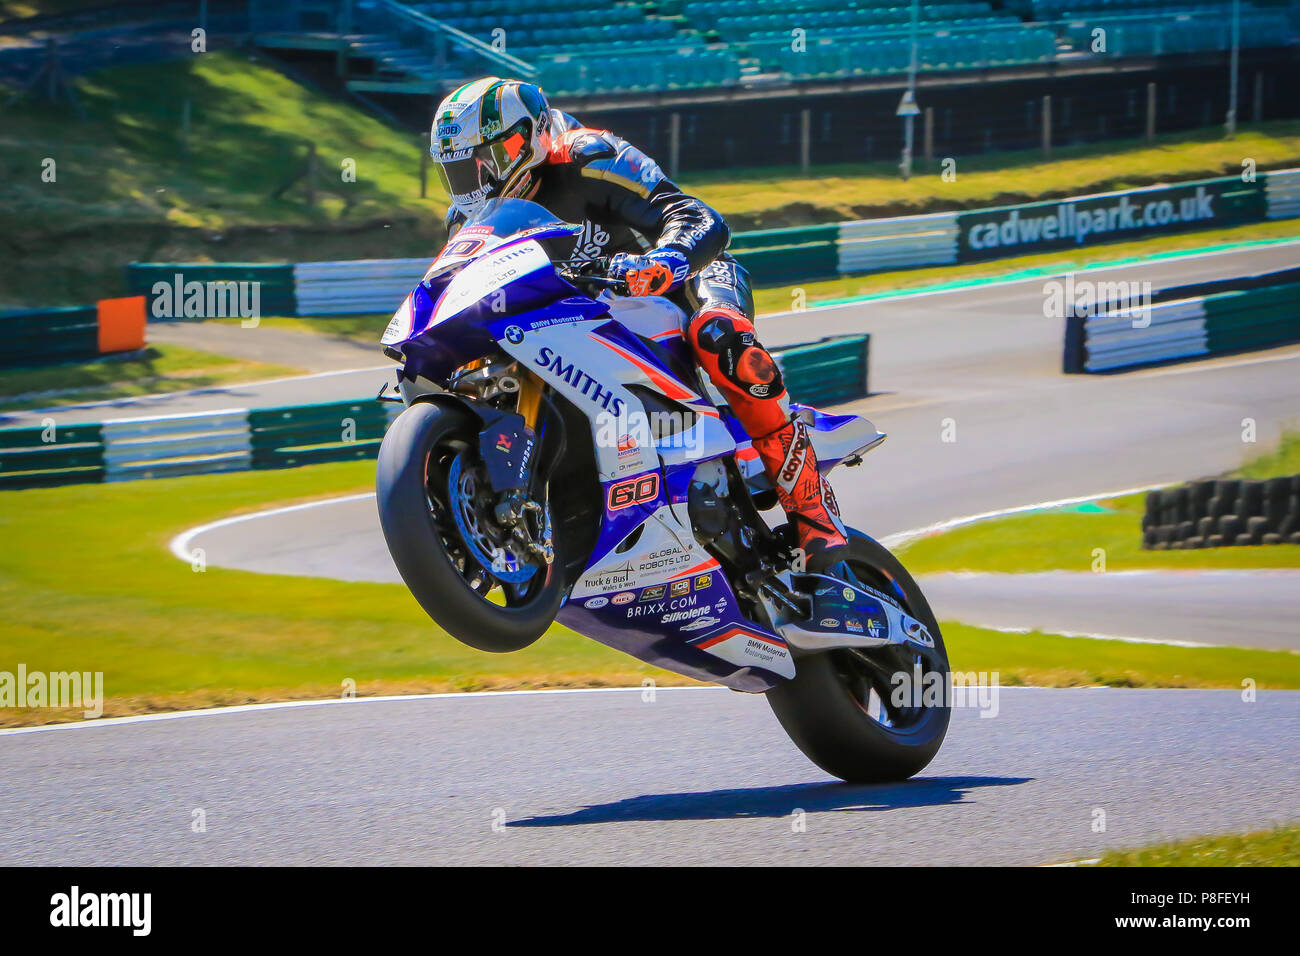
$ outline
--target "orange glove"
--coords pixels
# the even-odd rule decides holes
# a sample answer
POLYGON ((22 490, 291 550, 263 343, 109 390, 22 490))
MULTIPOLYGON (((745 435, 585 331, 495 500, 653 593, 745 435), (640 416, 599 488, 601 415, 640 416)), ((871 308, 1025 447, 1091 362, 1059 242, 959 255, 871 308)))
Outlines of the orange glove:
POLYGON ((652 296, 664 295, 679 287, 689 273, 689 263, 684 254, 674 249, 658 249, 646 255, 618 254, 611 260, 609 273, 612 277, 622 279, 627 283, 629 292, 633 296, 652 296))

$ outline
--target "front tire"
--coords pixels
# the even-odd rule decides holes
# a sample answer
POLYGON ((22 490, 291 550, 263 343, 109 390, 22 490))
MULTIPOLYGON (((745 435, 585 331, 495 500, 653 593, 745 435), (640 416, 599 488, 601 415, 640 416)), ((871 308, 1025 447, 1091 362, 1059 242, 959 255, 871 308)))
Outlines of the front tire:
POLYGON ((553 621, 563 598, 562 561, 558 558, 527 582, 516 584, 498 582, 467 550, 452 517, 448 476, 450 463, 458 455, 470 455, 477 444, 478 420, 467 410, 448 404, 420 402, 404 410, 385 434, 378 456, 376 484, 379 519, 391 556, 410 592, 429 616, 459 641, 486 652, 517 651, 537 641, 553 621), (504 601, 499 605, 487 597, 496 588, 504 601))
POLYGON ((904 610, 924 624, 934 638, 935 647, 924 651, 911 643, 868 649, 837 649, 799 657, 795 677, 769 690, 766 695, 780 723, 800 750, 819 768, 850 783, 878 783, 905 780, 923 769, 938 752, 949 725, 951 708, 947 693, 949 670, 947 656, 939 628, 926 599, 906 569, 884 546, 864 535, 850 533, 848 564, 861 581, 897 598, 904 610), (913 675, 919 658, 923 675, 941 674, 943 691, 942 704, 926 706, 893 706, 894 675, 901 671, 913 675))

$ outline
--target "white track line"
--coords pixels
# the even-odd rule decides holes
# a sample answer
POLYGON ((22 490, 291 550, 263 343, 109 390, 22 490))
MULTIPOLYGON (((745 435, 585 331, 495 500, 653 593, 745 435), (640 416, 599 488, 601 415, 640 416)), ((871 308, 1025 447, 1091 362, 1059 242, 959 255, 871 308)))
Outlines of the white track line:
MULTIPOLYGON (((435 693, 420 694, 369 696, 282 701, 155 713, 111 718, 100 718, 37 726, 0 729, 0 736, 10 736, 41 732, 83 729, 104 726, 118 726, 188 718, 297 708, 384 702, 402 702, 447 699, 458 699, 515 696, 643 692, 648 688, 642 686, 630 687, 581 688, 435 693)), ((656 686, 654 692, 704 690, 727 690, 721 686, 656 686)))
MULTIPOLYGON (((340 705, 353 706, 366 703, 395 703, 437 700, 455 700, 520 696, 560 695, 645 692, 647 686, 627 687, 575 688, 435 693, 293 700, 164 712, 129 716, 91 719, 33 726, 0 729, 0 737, 138 724, 201 717, 217 717, 242 713, 340 705)), ((998 691, 1051 690, 1075 691, 1112 689, 1103 685, 1057 688, 1032 685, 1000 685, 998 691)), ((655 693, 687 691, 722 691, 730 689, 719 685, 687 686, 654 686, 655 693)), ((1182 688, 1161 688, 1165 690, 1178 690, 1182 688)))
POLYGON ((880 543, 891 549, 918 537, 926 536, 967 524, 1014 514, 1036 511, 1139 493, 1165 487, 1170 483, 1165 482, 1103 493, 1061 499, 989 511, 941 521, 921 528, 896 533, 880 538, 880 543))
POLYGON ((174 556, 187 563, 192 563, 194 555, 190 549, 190 542, 198 535, 224 527, 266 517, 374 497, 374 491, 324 499, 293 505, 280 507, 224 518, 191 528, 175 536, 169 543, 169 548, 174 556))
MULTIPOLYGON (((1045 632, 1052 636, 1059 636, 1069 638, 1113 641, 1126 643, 1163 645, 1187 648, 1233 648, 1237 645, 1221 645, 1172 639, 1159 639, 1096 633, 1053 630, 1045 632)), ((1040 629, 1025 627, 997 627, 985 625, 971 625, 986 630, 1010 634, 1028 634, 1040 629)))

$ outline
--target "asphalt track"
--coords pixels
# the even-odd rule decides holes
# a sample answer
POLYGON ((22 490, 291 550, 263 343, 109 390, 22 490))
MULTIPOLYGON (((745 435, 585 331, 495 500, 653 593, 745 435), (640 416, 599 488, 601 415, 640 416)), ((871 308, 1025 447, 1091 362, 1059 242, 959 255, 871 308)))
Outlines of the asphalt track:
MULTIPOLYGON (((1249 704, 1235 691, 1003 689, 992 720, 961 707, 938 759, 916 781, 868 789, 835 784, 794 750, 762 700, 721 690, 661 690, 649 704, 637 692, 466 696, 274 709, 1 735, 0 863, 920 863, 1031 864, 1092 857, 1103 849, 1201 833, 1255 829, 1300 816, 1300 692, 1265 692, 1249 704), (207 833, 190 830, 195 809, 206 811, 207 833)), ((873 397, 855 405, 892 436, 861 468, 837 478, 838 495, 850 521, 879 537, 982 511, 1172 481, 1229 469, 1253 449, 1241 442, 1242 418, 1254 418, 1262 447, 1300 414, 1300 347, 1113 376, 1065 378, 1058 373, 1062 322, 1043 318, 1041 281, 853 306, 816 313, 819 334, 866 329, 873 333, 873 397)), ((384 580, 392 572, 367 498, 220 526, 193 538, 211 564, 384 580)), ((1116 278, 1187 279, 1295 263, 1295 250, 1273 250, 1127 269, 1116 278)), ((761 326, 768 345, 807 339, 808 317, 761 326)), ((362 372, 351 395, 300 395, 298 401, 373 394, 379 374, 362 372)), ((305 387, 345 388, 347 375, 305 387)), ((249 404, 217 395, 213 407, 249 404)))
POLYGON ((1186 571, 1146 571, 1097 573, 1052 571, 1029 574, 946 574, 923 577, 921 583, 929 601, 947 617, 969 624, 997 628, 1168 642, 1240 646, 1300 651, 1300 569, 1186 571))
POLYGON ((718 689, 668 689, 646 702, 639 691, 487 696, 341 704, 0 736, 6 775, 0 807, 0 864, 311 864, 374 865, 489 863, 612 864, 1040 864, 1094 857, 1104 850, 1207 832, 1261 829, 1298 816, 1300 692, 1265 693, 1249 704, 1233 691, 1001 690, 992 719, 972 707, 958 709, 944 748, 922 777, 901 785, 856 787, 831 782, 792 748, 763 700, 718 689), (206 832, 191 831, 194 810, 203 810, 206 832))

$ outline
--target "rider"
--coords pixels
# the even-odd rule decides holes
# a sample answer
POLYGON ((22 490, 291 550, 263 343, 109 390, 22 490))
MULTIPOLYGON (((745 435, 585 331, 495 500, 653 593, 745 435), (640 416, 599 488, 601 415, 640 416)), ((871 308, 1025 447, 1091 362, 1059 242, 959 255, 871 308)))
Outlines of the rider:
MULTIPOLYGON (((831 489, 820 473, 804 421, 792 415, 779 368, 755 337, 753 300, 746 270, 725 251, 731 234, 717 211, 679 189, 647 155, 609 131, 583 127, 576 119, 550 106, 540 87, 521 81, 488 77, 461 86, 442 101, 433 120, 430 149, 452 202, 447 219, 449 236, 490 197, 515 197, 539 203, 561 219, 584 227, 574 257, 611 257, 610 276, 625 280, 632 295, 668 295, 692 313, 686 333, 694 354, 750 436, 806 556, 808 570, 846 578, 847 536, 831 489)), ((813 621, 836 611, 817 600, 813 621)))

